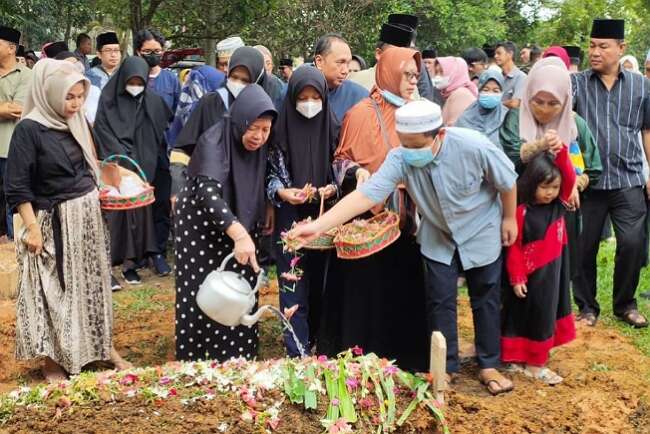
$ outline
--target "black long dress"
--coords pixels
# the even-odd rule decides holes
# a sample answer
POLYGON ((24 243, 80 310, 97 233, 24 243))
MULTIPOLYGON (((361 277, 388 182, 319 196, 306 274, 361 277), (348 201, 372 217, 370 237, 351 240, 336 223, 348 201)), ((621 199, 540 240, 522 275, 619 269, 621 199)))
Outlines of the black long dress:
MULTIPOLYGON (((211 320, 198 307, 195 297, 199 286, 210 272, 218 268, 223 260, 233 249, 233 241, 223 232, 235 219, 228 206, 222 198, 222 185, 217 181, 204 177, 198 177, 188 181, 179 194, 175 211, 176 271, 177 296, 176 301, 176 359, 181 360, 214 359, 223 361, 235 357, 253 358, 257 355, 258 337, 258 330, 256 326, 227 327, 211 320)), ((227 270, 239 270, 249 281, 251 288, 255 286, 256 276, 249 267, 242 267, 233 260, 227 266, 227 270)))
POLYGON ((527 293, 525 298, 518 298, 510 286, 503 295, 502 319, 501 357, 504 362, 525 363, 534 366, 542 366, 547 362, 551 348, 570 342, 576 335, 569 288, 570 280, 568 238, 565 217, 566 211, 560 200, 567 201, 575 180, 575 173, 565 148, 557 155, 556 162, 562 173, 562 186, 559 198, 548 204, 522 204, 518 206, 516 214, 519 232, 516 242, 508 249, 506 265, 511 285, 526 283, 527 293))

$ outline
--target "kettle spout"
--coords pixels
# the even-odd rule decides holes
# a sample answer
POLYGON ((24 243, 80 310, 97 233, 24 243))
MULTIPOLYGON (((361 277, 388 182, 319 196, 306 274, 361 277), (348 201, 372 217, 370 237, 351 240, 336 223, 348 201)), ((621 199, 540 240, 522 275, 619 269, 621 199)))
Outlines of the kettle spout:
POLYGON ((269 305, 265 305, 258 309, 254 314, 248 315, 243 315, 240 319, 241 326, 242 325, 247 326, 251 326, 258 322, 263 313, 271 307, 269 305))

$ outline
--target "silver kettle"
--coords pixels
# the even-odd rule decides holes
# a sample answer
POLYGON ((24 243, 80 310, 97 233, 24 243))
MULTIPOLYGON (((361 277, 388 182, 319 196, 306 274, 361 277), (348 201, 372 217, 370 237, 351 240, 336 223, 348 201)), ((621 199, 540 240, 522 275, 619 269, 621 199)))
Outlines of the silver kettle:
POLYGON ((255 295, 265 282, 265 274, 263 269, 259 272, 255 288, 251 288, 247 279, 238 272, 225 270, 226 263, 234 257, 234 252, 225 257, 218 269, 209 273, 199 288, 196 298, 197 305, 211 319, 225 326, 236 326, 241 325, 250 326, 256 323, 266 309, 260 308, 255 314, 250 315, 255 303, 255 295))

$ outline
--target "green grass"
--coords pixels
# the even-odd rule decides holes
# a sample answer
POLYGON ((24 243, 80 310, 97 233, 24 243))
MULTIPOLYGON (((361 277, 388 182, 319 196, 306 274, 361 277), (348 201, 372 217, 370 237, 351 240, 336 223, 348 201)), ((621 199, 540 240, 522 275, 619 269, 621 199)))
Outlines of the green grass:
POLYGON ((156 300, 155 297, 161 290, 147 286, 142 288, 131 289, 114 293, 113 298, 114 309, 124 315, 129 317, 140 312, 153 311, 163 311, 173 306, 173 303, 156 300))
MULTIPOLYGON (((601 313, 599 319, 602 323, 619 331, 624 335, 630 337, 635 345, 645 354, 650 356, 650 331, 648 328, 644 329, 635 329, 620 321, 615 317, 612 311, 612 293, 614 262, 616 243, 602 242, 598 258, 598 299, 601 309, 601 313)), ((639 310, 646 318, 650 318, 650 301, 639 297, 640 292, 650 291, 650 267, 646 267, 642 271, 639 284, 637 291, 637 301, 639 310)))

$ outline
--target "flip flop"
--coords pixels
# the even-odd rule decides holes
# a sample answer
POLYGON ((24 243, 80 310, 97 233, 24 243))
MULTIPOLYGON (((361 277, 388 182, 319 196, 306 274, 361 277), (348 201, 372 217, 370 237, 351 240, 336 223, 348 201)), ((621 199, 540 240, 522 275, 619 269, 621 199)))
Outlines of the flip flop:
POLYGON ((545 367, 536 373, 534 373, 527 368, 524 369, 523 372, 527 377, 533 378, 541 381, 548 385, 553 386, 559 384, 563 381, 563 377, 560 376, 556 373, 548 368, 545 367))
POLYGON ((632 309, 628 311, 622 316, 619 319, 632 326, 635 328, 643 328, 648 327, 648 320, 636 309, 632 309))
POLYGON ((499 380, 508 380, 497 371, 494 372, 494 373, 484 376, 484 374, 479 374, 479 380, 486 388, 491 395, 495 396, 512 391, 514 389, 514 385, 512 383, 508 386, 504 387, 499 380), (492 386, 496 384, 497 390, 492 386))

